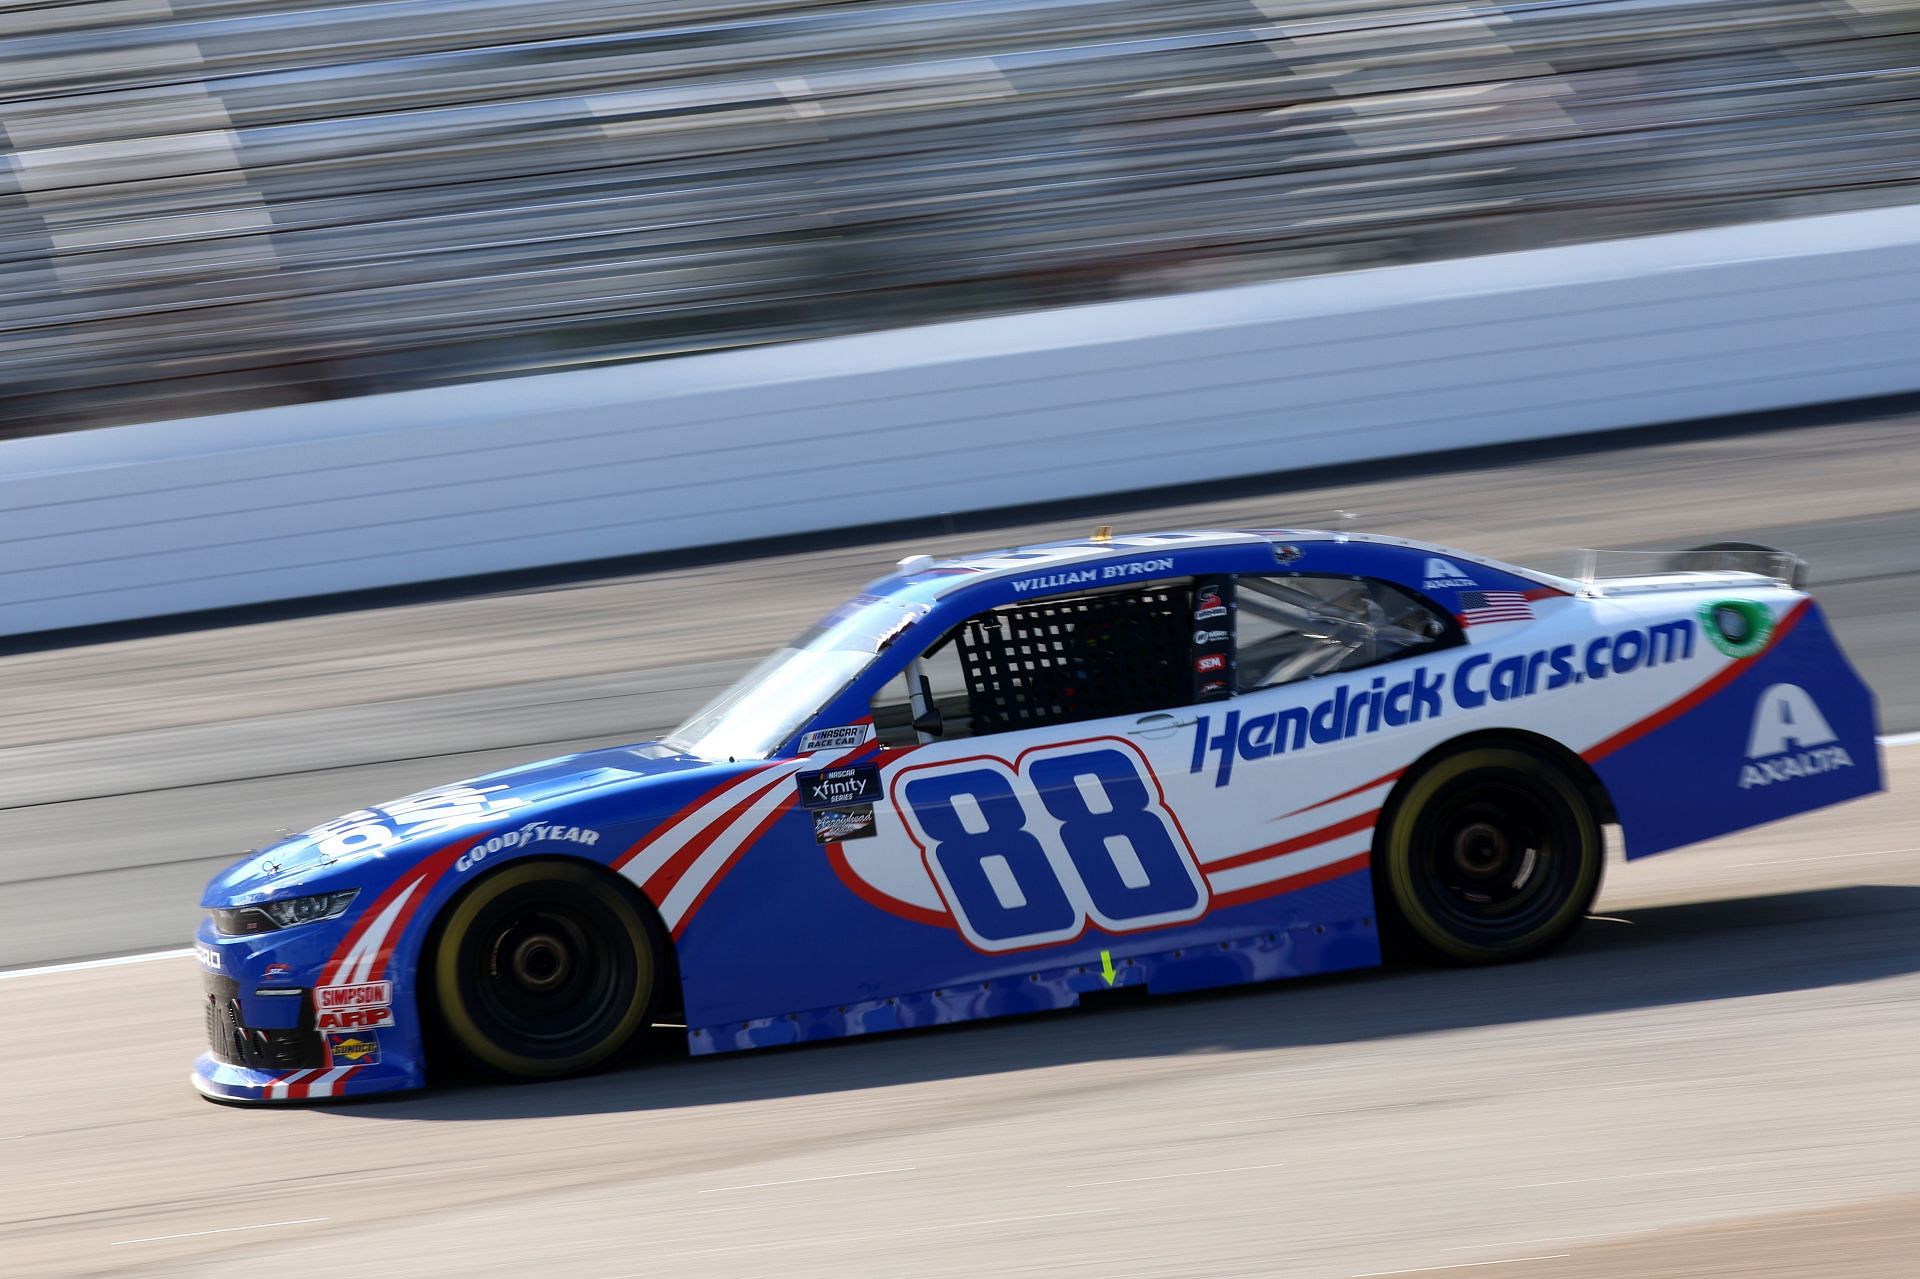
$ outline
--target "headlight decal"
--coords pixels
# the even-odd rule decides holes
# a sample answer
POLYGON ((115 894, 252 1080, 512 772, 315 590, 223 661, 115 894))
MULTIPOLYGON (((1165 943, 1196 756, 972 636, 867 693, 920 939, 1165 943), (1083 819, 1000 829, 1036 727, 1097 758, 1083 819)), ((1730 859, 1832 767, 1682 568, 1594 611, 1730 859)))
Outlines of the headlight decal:
POLYGON ((358 893, 357 888, 334 892, 278 899, 243 907, 214 908, 211 912, 216 932, 226 936, 249 936, 275 931, 300 924, 329 920, 342 916, 358 893))

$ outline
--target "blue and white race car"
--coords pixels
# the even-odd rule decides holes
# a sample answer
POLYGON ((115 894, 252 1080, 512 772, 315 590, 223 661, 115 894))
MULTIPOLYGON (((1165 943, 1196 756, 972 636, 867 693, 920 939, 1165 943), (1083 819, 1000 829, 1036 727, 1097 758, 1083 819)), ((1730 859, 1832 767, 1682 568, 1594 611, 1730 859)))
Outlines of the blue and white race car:
POLYGON ((1060 1008, 1113 986, 1179 991, 1371 966, 1396 949, 1469 965, 1530 957, 1564 938, 1590 909, 1602 874, 1602 824, 1617 823, 1633 859, 1879 790, 1874 703, 1811 600, 1781 574, 1712 570, 1576 581, 1399 539, 1283 529, 1095 537, 945 561, 916 556, 826 617, 663 740, 512 768, 355 812, 248 856, 211 882, 197 939, 210 1044, 192 1078, 209 1098, 253 1102, 353 1096, 422 1086, 431 1057, 507 1077, 558 1077, 604 1064, 651 1023, 683 1024, 691 1053, 710 1053, 1060 1008))

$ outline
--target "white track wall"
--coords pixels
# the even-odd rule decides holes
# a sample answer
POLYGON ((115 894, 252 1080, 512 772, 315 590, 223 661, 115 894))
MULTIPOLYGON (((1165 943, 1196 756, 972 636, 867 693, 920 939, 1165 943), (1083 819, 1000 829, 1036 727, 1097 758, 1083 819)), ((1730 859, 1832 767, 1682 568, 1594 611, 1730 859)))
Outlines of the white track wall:
POLYGON ((1403 267, 697 357, 0 443, 0 635, 27 632, 1140 488, 1920 389, 1920 209, 1902 208, 1403 267))

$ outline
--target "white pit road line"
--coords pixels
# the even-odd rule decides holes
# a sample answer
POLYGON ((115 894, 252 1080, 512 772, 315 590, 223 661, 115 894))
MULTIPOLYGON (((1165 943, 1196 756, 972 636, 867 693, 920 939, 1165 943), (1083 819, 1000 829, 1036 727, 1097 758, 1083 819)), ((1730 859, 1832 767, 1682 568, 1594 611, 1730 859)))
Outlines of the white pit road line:
POLYGON ((703 1189, 697 1192, 702 1195, 852 1179, 918 1171, 915 1166, 898 1167, 818 1176, 703 1189))
POLYGON ((1221 1175, 1251 1171, 1273 1169, 1287 1166, 1281 1162, 1260 1165, 1207 1169, 1194 1171, 1142 1176, 1111 1180, 1077 1183, 1070 1183, 1064 1188, 1087 1188, 1102 1187, 1198 1177, 1221 1175))
POLYGON ((1354 1275, 1350 1279, 1385 1279, 1390 1276, 1422 1274, 1497 1266, 1532 1261, 1568 1258, 1570 1253, 1559 1253, 1509 1258, 1491 1261, 1462 1263, 1395 1270, 1368 1272, 1354 1275))
POLYGON ((156 961, 191 957, 195 952, 189 947, 106 958, 0 971, 0 981, 16 978, 109 968, 156 961))
MULTIPOLYGON (((19 978, 82 971, 188 957, 194 953, 191 947, 90 960, 20 968, 0 971, 0 981, 19 978)), ((1920 745, 1920 731, 1880 737, 1878 741, 1884 749, 1920 745)), ((1774 863, 1740 863, 1737 865, 1757 865, 1774 863)), ((1850 856, 1883 855, 1882 854, 1855 854, 1850 856)), ((1884 850, 1894 852, 1907 850, 1884 850)))
POLYGON ((329 1221, 329 1217, 314 1217, 316 1218, 297 1219, 244 1226, 230 1227, 117 1241, 109 1245, 114 1247, 198 1237, 223 1233, 241 1232, 329 1221))

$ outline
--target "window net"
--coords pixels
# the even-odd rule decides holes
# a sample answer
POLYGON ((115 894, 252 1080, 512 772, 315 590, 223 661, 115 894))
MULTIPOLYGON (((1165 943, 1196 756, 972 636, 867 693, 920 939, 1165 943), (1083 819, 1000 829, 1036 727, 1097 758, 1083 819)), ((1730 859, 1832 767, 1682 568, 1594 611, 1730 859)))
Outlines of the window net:
POLYGON ((958 644, 975 734, 1149 711, 1185 704, 1192 696, 1189 645, 1191 588, 1183 586, 1093 595, 1004 608, 970 620, 960 629, 958 644))

